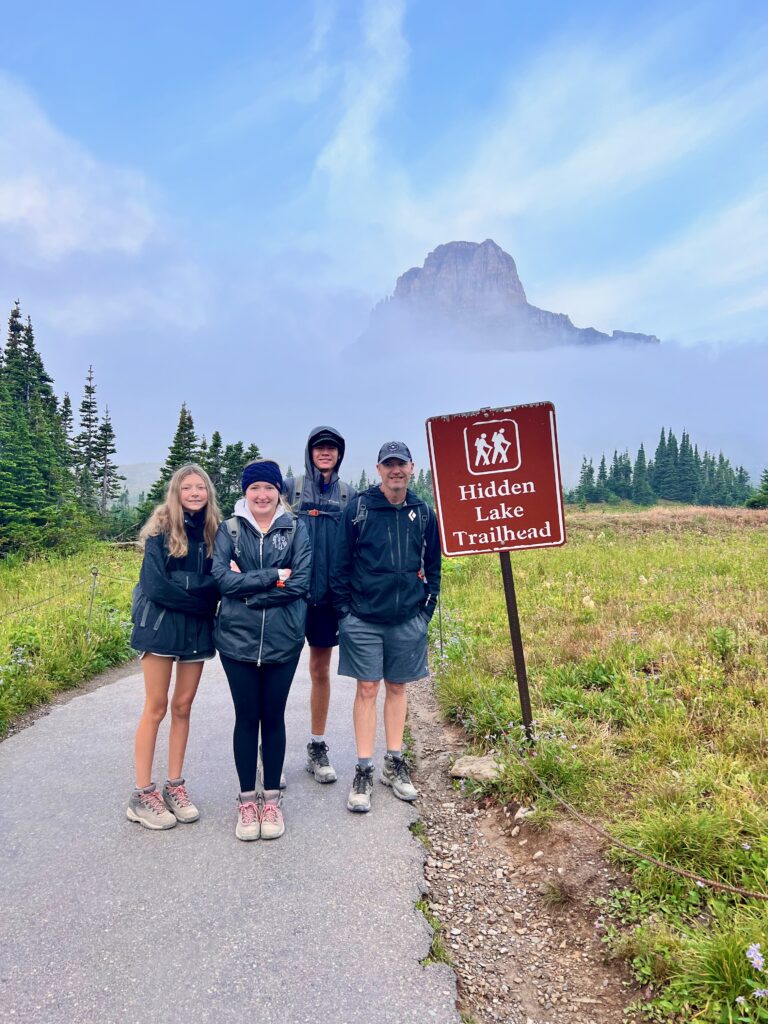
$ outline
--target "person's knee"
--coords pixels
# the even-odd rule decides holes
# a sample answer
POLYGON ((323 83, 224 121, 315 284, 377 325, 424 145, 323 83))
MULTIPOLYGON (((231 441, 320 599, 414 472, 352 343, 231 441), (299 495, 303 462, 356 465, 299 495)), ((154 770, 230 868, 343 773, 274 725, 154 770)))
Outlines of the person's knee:
POLYGON ((317 681, 328 683, 330 678, 330 666, 332 649, 328 648, 310 647, 310 651, 309 668, 313 683, 317 681))
POLYGON ((192 704, 192 700, 188 699, 184 700, 178 699, 174 699, 171 703, 171 714, 173 719, 180 720, 186 720, 190 718, 192 704))
POLYGON ((168 702, 166 698, 165 700, 156 700, 148 701, 145 705, 144 714, 147 719, 156 724, 161 723, 166 715, 168 707, 168 702))
POLYGON ((357 684, 357 694, 362 700, 369 701, 375 700, 378 694, 380 685, 380 681, 365 681, 359 680, 357 684))
POLYGON ((406 685, 402 683, 394 683, 385 680, 385 685, 386 695, 395 699, 405 699, 407 695, 406 685))

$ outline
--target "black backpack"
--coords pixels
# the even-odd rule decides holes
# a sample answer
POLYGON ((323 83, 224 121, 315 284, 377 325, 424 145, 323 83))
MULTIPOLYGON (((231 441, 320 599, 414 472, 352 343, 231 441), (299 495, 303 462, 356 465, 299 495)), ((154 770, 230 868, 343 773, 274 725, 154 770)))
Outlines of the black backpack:
MULTIPOLYGON (((298 508, 306 477, 305 473, 293 478, 293 495, 289 502, 294 512, 301 515, 298 508)), ((339 499, 340 510, 343 512, 346 508, 349 502, 350 494, 350 486, 339 478, 338 482, 340 494, 339 499)))

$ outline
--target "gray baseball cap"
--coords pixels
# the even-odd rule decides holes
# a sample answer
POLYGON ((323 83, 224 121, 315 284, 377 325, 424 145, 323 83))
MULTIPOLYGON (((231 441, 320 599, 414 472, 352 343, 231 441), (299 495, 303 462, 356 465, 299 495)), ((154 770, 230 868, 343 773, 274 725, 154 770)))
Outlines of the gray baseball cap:
POLYGON ((377 464, 383 463, 386 459, 395 458, 407 462, 412 462, 412 456, 407 446, 404 442, 396 441, 391 441, 384 444, 380 449, 377 460, 377 464))

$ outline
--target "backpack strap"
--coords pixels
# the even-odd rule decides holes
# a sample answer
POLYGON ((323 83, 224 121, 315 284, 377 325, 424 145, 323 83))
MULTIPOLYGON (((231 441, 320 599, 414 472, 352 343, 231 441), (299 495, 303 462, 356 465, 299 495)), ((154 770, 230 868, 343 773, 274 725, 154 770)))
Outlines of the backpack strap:
POLYGON ((294 511, 297 512, 303 490, 305 478, 305 474, 301 474, 294 477, 293 483, 294 485, 293 496, 289 503, 294 511))
POLYGON ((349 503, 350 492, 350 488, 348 484, 340 480, 339 481, 340 503, 340 509, 343 511, 349 503))
POLYGON ((226 526, 233 543, 235 558, 239 558, 240 554, 240 549, 239 545, 240 537, 240 520, 238 516, 232 516, 225 521, 226 526))
POLYGON ((355 517, 352 520, 353 525, 363 527, 367 519, 368 513, 367 507, 363 501, 361 494, 357 500, 357 505, 355 517))

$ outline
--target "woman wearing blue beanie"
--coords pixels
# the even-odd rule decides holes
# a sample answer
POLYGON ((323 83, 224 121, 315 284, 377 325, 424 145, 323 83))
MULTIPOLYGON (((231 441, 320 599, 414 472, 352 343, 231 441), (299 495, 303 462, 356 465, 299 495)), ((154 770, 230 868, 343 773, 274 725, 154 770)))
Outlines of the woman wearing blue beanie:
POLYGON ((230 686, 235 711, 234 754, 240 789, 236 835, 240 840, 275 839, 285 832, 280 779, 285 752, 285 706, 304 641, 306 606, 311 567, 311 549, 306 525, 296 518, 281 496, 283 482, 279 464, 269 460, 249 462, 242 474, 243 498, 236 503, 234 515, 220 526, 216 537, 212 571, 222 596, 213 636, 230 686), (255 793, 260 732, 263 764, 263 795, 255 793))

